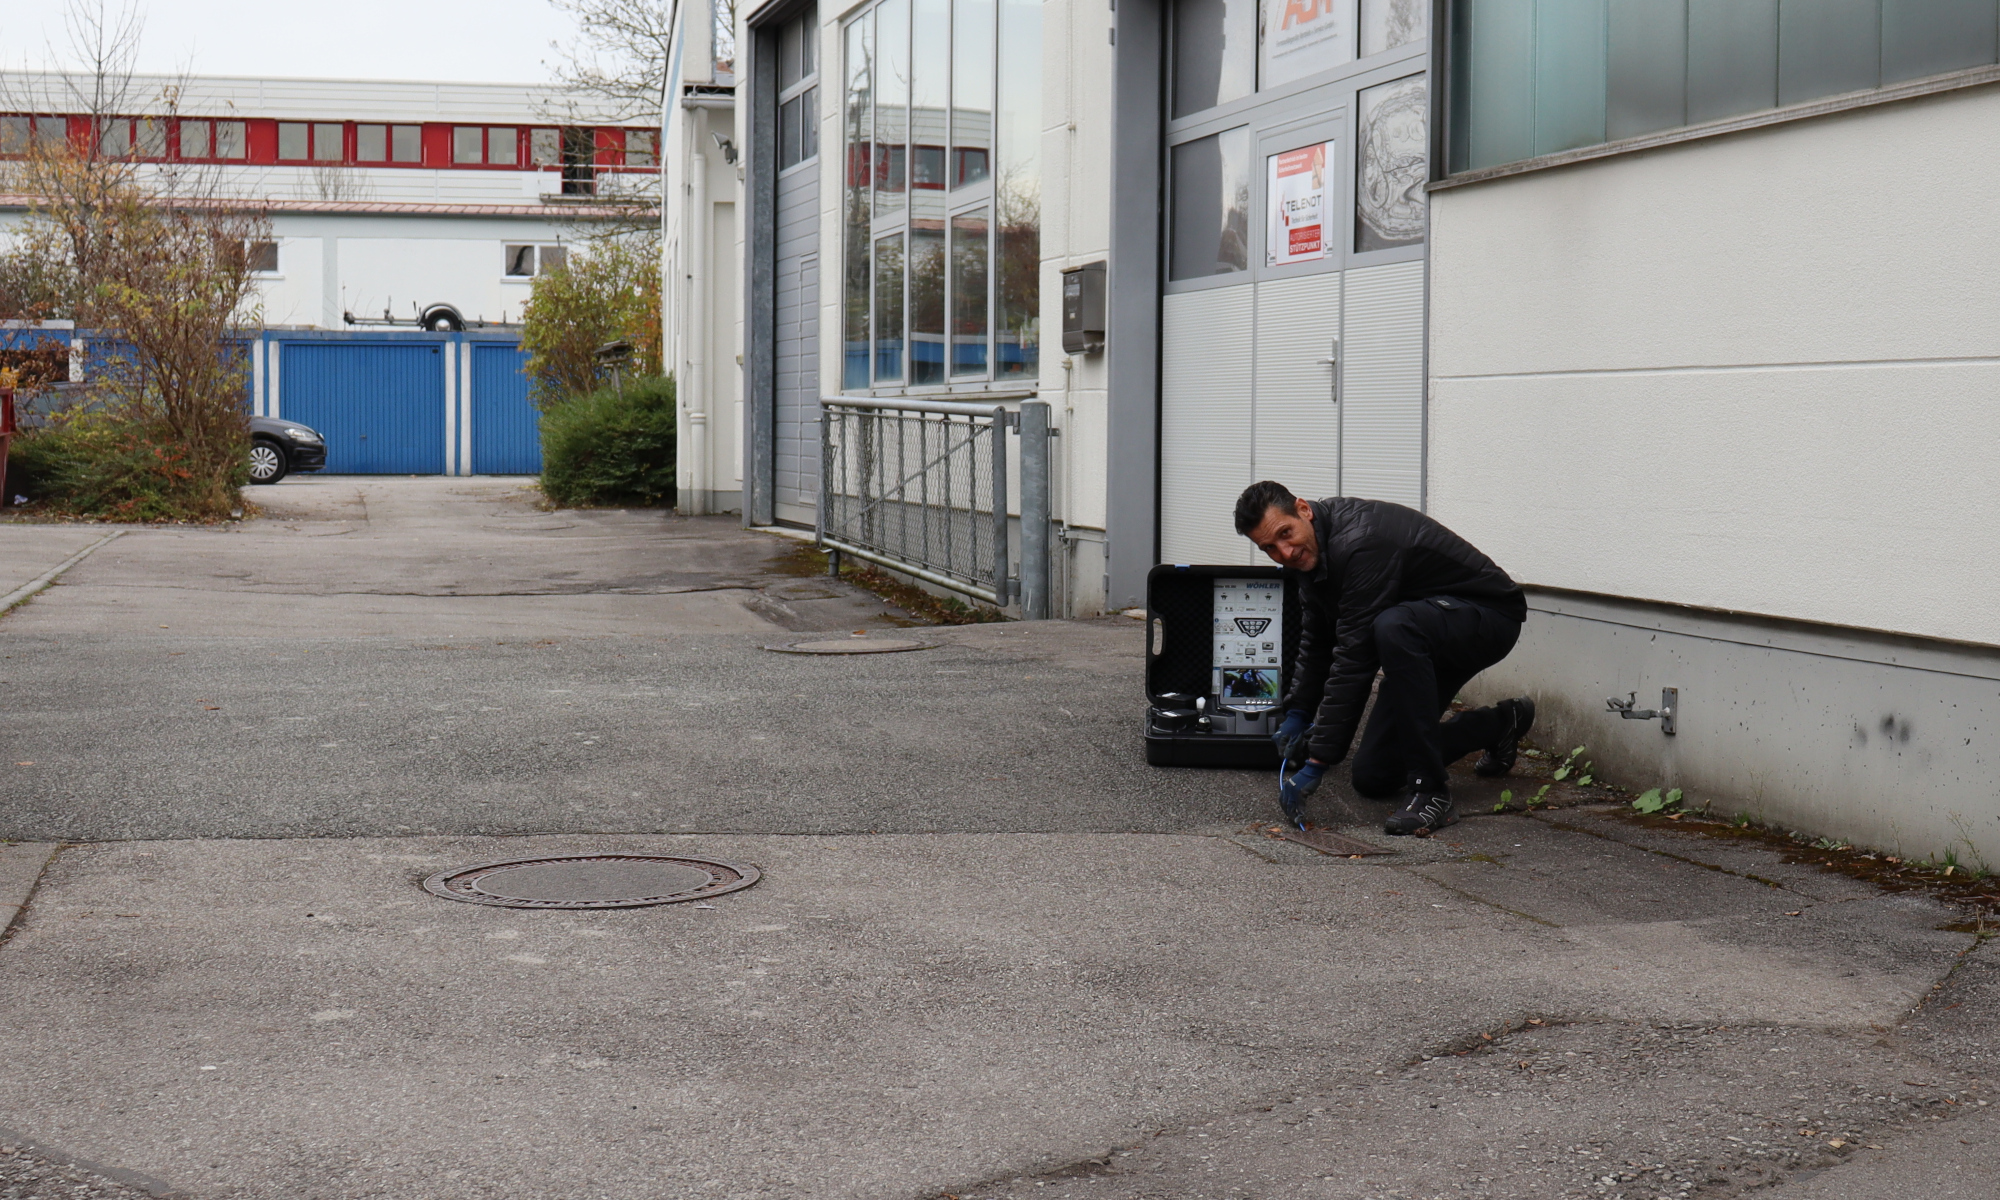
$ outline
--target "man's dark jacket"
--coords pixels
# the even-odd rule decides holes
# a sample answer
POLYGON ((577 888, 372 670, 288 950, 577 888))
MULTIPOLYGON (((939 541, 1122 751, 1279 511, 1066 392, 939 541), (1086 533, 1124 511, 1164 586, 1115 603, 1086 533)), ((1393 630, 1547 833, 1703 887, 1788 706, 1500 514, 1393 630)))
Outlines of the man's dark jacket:
POLYGON ((1311 503, 1320 559, 1311 572, 1287 572, 1298 586, 1303 605, 1297 656, 1284 707, 1316 713, 1308 744, 1310 756, 1325 762, 1340 762, 1349 749, 1379 667, 1372 626, 1384 610, 1407 601, 1445 595, 1468 600, 1524 621, 1526 601, 1519 587, 1489 557, 1430 517, 1396 503, 1356 498, 1328 498, 1311 503))

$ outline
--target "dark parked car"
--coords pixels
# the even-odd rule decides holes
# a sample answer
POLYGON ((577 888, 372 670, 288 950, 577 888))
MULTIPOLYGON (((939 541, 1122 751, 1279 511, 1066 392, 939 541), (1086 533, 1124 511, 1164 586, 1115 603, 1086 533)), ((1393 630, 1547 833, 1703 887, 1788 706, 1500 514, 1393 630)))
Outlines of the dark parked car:
POLYGON ((326 464, 326 448, 323 438, 315 431, 297 422, 253 415, 250 419, 252 442, 250 454, 250 482, 254 484, 275 484, 292 472, 310 472, 322 470, 326 464))

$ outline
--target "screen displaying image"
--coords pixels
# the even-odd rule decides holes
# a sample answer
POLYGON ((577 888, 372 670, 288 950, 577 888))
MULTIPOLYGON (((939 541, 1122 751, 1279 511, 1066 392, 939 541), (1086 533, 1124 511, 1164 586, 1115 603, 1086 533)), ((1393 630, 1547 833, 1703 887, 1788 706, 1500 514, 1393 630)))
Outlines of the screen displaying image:
POLYGON ((1221 670, 1222 684, 1220 695, 1223 700, 1260 701, 1275 703, 1279 698, 1279 670, 1273 667, 1226 667, 1221 670))

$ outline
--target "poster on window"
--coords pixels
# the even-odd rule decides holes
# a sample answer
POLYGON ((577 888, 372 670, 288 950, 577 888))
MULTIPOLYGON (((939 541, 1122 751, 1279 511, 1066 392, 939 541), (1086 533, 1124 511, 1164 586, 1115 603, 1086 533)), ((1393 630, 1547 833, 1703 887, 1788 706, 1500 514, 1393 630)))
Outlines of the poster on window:
POLYGON ((1420 244, 1426 236, 1429 139, 1427 119, 1428 100, 1425 75, 1413 75, 1360 91, 1358 98, 1360 149, 1357 160, 1355 251, 1363 252, 1420 244))
POLYGON ((1355 0, 1262 0, 1262 30, 1259 81, 1261 91, 1337 67, 1355 58, 1355 0))
POLYGON ((1267 224, 1268 233, 1267 266, 1280 266, 1326 258, 1330 250, 1328 167, 1332 159, 1334 143, 1317 143, 1267 157, 1269 210, 1267 224))

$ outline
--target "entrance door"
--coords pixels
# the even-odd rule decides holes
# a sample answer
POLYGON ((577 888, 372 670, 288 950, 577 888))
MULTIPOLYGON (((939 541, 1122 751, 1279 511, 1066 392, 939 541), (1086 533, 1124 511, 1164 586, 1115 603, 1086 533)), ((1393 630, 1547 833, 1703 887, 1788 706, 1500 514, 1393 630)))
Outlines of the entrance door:
POLYGON ((1423 500, 1423 185, 1425 177, 1423 10, 1405 0, 1321 0, 1303 20, 1327 26, 1299 34, 1301 6, 1267 1, 1262 20, 1249 0, 1177 0, 1171 11, 1170 85, 1167 90, 1167 214, 1161 338, 1160 554, 1164 561, 1214 563, 1261 561, 1231 523, 1235 498, 1251 481, 1274 478, 1305 498, 1357 494, 1421 507, 1423 500))

